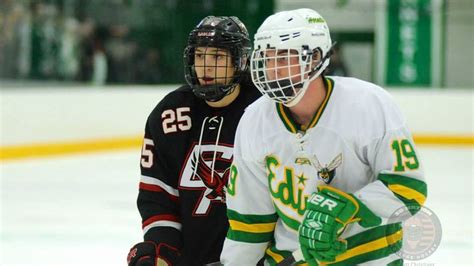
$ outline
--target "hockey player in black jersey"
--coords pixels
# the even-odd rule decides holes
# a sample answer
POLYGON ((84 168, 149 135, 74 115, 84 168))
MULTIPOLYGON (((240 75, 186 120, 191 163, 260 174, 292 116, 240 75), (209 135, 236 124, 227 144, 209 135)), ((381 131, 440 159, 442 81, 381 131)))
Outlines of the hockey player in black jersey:
POLYGON ((142 218, 144 241, 133 246, 127 257, 129 266, 162 265, 203 265, 219 261, 221 250, 228 228, 225 200, 225 189, 233 156, 233 146, 235 131, 246 106, 261 96, 249 78, 248 65, 251 46, 248 33, 243 23, 236 17, 218 17, 210 16, 203 19, 189 34, 188 44, 184 52, 185 76, 188 84, 181 87, 167 95, 156 107, 149 116, 146 125, 141 158, 141 175, 137 205, 142 218))

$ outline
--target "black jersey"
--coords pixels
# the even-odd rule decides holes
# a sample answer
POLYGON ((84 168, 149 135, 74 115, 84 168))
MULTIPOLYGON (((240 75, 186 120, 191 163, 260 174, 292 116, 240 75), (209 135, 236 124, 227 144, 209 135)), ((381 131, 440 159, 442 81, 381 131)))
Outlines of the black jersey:
POLYGON ((168 94, 152 111, 147 120, 141 160, 141 178, 137 203, 142 219, 145 240, 166 244, 176 248, 182 253, 179 265, 201 265, 218 261, 228 228, 225 200, 225 189, 233 156, 233 145, 236 128, 245 108, 261 95, 251 84, 246 85, 242 84, 240 94, 231 104, 223 108, 211 108, 205 101, 195 97, 190 87, 186 85, 168 94))

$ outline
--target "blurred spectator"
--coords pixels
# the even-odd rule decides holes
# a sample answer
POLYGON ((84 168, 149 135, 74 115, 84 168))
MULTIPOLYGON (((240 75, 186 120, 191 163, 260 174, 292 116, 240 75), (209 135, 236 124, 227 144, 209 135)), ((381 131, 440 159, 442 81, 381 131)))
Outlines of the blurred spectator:
MULTIPOLYGON (((127 22, 129 18, 111 16, 108 21, 116 21, 117 24, 98 24, 96 14, 90 10, 96 7, 103 8, 104 4, 97 4, 97 2, 72 0, 68 2, 40 0, 21 1, 7 0, 0 0, 0 78, 26 78, 40 80, 52 80, 81 81, 99 85, 107 83, 130 83, 155 84, 163 80, 160 56, 157 42, 150 42, 150 37, 146 34, 142 24, 134 24, 127 22), (138 42, 131 36, 132 26, 134 33, 139 32, 138 42)), ((123 9, 133 9, 133 6, 117 4, 123 9)))
POLYGON ((162 77, 161 78, 160 63, 160 57, 159 53, 157 49, 148 49, 143 57, 139 56, 137 61, 135 65, 136 65, 136 71, 135 82, 143 84, 156 84, 160 82, 162 77))
POLYGON ((56 78, 57 76, 59 41, 60 33, 57 21, 58 15, 57 7, 51 4, 33 1, 31 4, 30 8, 32 16, 31 41, 31 62, 30 77, 34 79, 56 78))
POLYGON ((80 36, 80 40, 79 63, 80 66, 79 71, 79 75, 78 79, 81 81, 86 81, 91 80, 92 76, 93 69, 94 37, 95 27, 95 23, 90 19, 86 19, 80 23, 79 30, 80 36))
POLYGON ((66 17, 63 21, 62 35, 60 40, 60 44, 59 65, 58 71, 61 78, 67 80, 74 80, 77 78, 79 71, 79 43, 80 39, 79 32, 79 22, 75 18, 71 17, 66 17))
POLYGON ((80 28, 81 41, 80 44, 80 60, 79 81, 90 82, 96 85, 102 85, 106 83, 108 69, 107 58, 104 47, 104 42, 107 37, 107 30, 103 28, 98 28, 93 20, 88 18, 81 23, 80 28))
POLYGON ((28 9, 24 8, 24 4, 9 0, 0 2, 0 32, 3 34, 0 34, 0 77, 6 77, 13 78, 24 77, 29 74, 30 64, 30 28, 30 17, 28 9))
POLYGON ((113 25, 109 30, 110 35, 105 44, 106 53, 107 53, 110 64, 110 70, 107 81, 113 83, 129 83, 133 82, 135 67, 133 64, 135 60, 137 45, 135 42, 130 41, 128 37, 130 30, 128 26, 124 25, 113 25))
POLYGON ((97 85, 103 85, 105 84, 107 79, 108 69, 107 58, 104 50, 103 43, 100 39, 96 39, 94 43, 93 60, 93 67, 92 84, 97 85))

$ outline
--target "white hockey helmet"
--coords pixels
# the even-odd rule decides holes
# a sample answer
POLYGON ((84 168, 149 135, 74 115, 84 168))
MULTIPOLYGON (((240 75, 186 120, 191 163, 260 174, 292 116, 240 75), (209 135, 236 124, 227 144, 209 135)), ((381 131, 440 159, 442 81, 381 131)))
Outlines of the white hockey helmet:
POLYGON ((281 102, 287 106, 294 106, 300 101, 312 80, 316 79, 329 64, 329 60, 332 44, 329 29, 325 20, 320 14, 311 9, 305 8, 295 10, 279 12, 267 18, 259 28, 254 37, 254 49, 251 60, 251 72, 253 82, 262 94, 277 102, 281 102), (313 59, 317 53, 320 60, 315 63, 313 59), (280 77, 279 71, 286 71, 286 76, 280 77), (295 61, 295 57, 299 59, 297 64, 290 65, 295 61), (300 70, 295 73, 295 68, 300 70))

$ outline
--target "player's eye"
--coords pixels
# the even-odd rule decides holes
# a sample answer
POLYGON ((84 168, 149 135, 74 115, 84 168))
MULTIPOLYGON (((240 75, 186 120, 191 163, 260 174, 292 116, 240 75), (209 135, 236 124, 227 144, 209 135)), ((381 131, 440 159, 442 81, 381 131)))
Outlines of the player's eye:
POLYGON ((286 63, 288 60, 289 55, 286 53, 280 53, 279 55, 278 53, 276 57, 277 61, 277 62, 282 63, 286 63))
POLYGON ((215 54, 215 58, 218 60, 224 59, 226 56, 225 54, 215 54))

